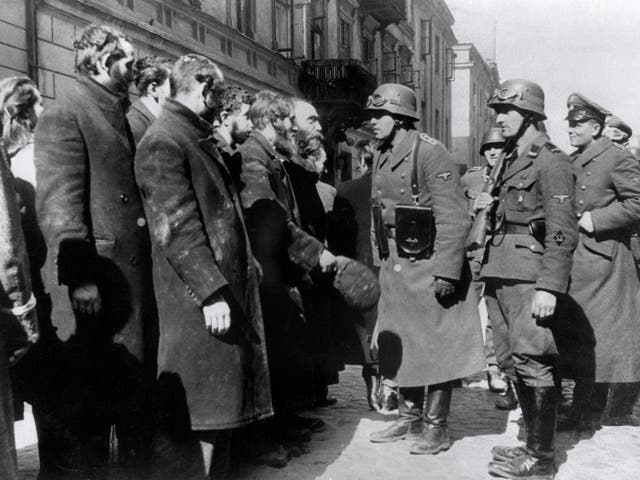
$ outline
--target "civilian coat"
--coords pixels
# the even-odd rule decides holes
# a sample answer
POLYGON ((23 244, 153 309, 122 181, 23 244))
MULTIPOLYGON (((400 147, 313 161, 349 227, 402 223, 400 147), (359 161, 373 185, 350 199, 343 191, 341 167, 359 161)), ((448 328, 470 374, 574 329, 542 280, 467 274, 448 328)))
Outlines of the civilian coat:
POLYGON ((168 100, 159 118, 149 129, 140 143, 135 162, 136 177, 142 193, 152 232, 155 289, 160 319, 160 342, 158 366, 162 388, 165 379, 184 389, 191 427, 195 429, 224 429, 239 426, 272 415, 264 333, 258 294, 257 273, 243 219, 241 207, 229 173, 210 138, 211 126, 182 104, 168 100), (202 309, 205 302, 214 294, 221 294, 231 308, 231 330, 223 336, 213 336, 206 330, 202 309))
POLYGON ((577 216, 581 217, 584 212, 590 212, 595 231, 592 235, 581 230, 571 273, 570 294, 579 306, 579 314, 584 314, 592 327, 595 338, 595 378, 597 382, 634 382, 640 380, 640 286, 638 272, 630 246, 630 237, 634 226, 640 222, 640 166, 637 160, 629 151, 601 136, 583 151, 573 156, 576 179, 577 216))
POLYGON ((141 100, 138 100, 130 107, 127 116, 127 120, 130 126, 134 141, 136 145, 139 143, 149 126, 153 123, 156 118, 154 114, 149 110, 141 100))
POLYGON ((378 336, 380 371, 386 377, 395 378, 401 387, 430 385, 463 377, 481 370, 485 365, 480 323, 475 292, 469 288, 470 274, 465 257, 464 244, 470 225, 470 221, 457 167, 443 145, 424 134, 414 131, 398 131, 391 147, 385 151, 377 150, 375 155, 372 191, 373 203, 381 205, 383 221, 388 228, 395 227, 395 206, 400 205, 411 205, 411 176, 413 147, 418 148, 418 169, 419 204, 433 208, 436 226, 435 249, 432 258, 417 260, 398 257, 395 240, 389 239, 390 256, 385 259, 379 259, 381 296, 378 307, 378 336), (458 281, 455 297, 447 300, 438 300, 434 293, 434 284, 437 277, 458 281))
POLYGON ((275 149, 262 134, 254 130, 240 148, 243 163, 241 180, 244 185, 241 196, 251 243, 254 253, 262 268, 264 274, 260 287, 260 294, 268 347, 269 363, 277 411, 292 395, 303 396, 312 388, 311 378, 312 365, 309 355, 308 332, 299 288, 311 267, 317 265, 323 246, 321 242, 302 231, 299 211, 289 178, 275 149))
POLYGON ((153 295, 149 233, 138 189, 134 180, 133 168, 134 146, 125 116, 125 101, 91 79, 80 77, 69 94, 44 111, 38 122, 35 134, 35 160, 37 177, 36 206, 39 222, 48 247, 48 257, 43 277, 52 299, 52 321, 62 341, 86 326, 93 334, 123 344, 129 353, 152 368, 155 364, 155 354, 157 338, 157 314, 153 295), (69 301, 68 286, 90 281, 98 285, 103 302, 98 321, 77 322, 69 301))

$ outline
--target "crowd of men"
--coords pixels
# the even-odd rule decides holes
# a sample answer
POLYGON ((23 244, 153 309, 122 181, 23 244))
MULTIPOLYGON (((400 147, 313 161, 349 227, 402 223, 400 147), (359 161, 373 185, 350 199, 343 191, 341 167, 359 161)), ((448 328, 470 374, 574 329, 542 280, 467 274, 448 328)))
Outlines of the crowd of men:
POLYGON ((570 157, 553 145, 544 131, 544 94, 540 86, 527 80, 506 80, 488 103, 498 116, 479 151, 488 164, 462 175, 443 144, 414 128, 419 118, 414 91, 399 84, 380 85, 363 108, 376 141, 359 143, 361 177, 334 188, 320 180, 326 159, 319 116, 310 102, 265 90, 254 95, 226 84, 219 66, 203 56, 189 53, 174 61, 152 56, 136 61, 131 43, 117 29, 90 25, 75 42, 77 79, 72 91, 44 109, 35 83, 23 76, 0 81, 2 113, 2 298, 0 474, 8 480, 17 478, 12 422, 23 399, 31 403, 38 433, 41 478, 125 478, 224 478, 235 458, 283 466, 313 434, 326 428, 322 419, 298 414, 304 408, 334 404, 327 391, 345 361, 362 364, 370 405, 385 410, 397 395, 397 419, 369 439, 376 444, 410 439, 411 454, 435 454, 451 448, 447 423, 455 383, 488 367, 490 386, 503 392, 495 406, 508 409, 521 405, 527 434, 524 446, 495 446, 488 472, 502 478, 552 479, 555 475, 554 440, 556 429, 591 435, 598 425, 640 424, 632 414, 640 383, 640 285, 635 228, 640 222, 640 163, 625 146, 632 129, 605 109, 577 93, 568 98, 569 139, 576 150, 570 157), (561 378, 576 380, 572 404, 557 423, 561 378), (346 337, 345 324, 356 342, 351 357, 337 353, 336 338, 346 337), (129 106, 128 91, 134 79, 140 99, 129 106), (484 342, 479 316, 489 317, 484 342))

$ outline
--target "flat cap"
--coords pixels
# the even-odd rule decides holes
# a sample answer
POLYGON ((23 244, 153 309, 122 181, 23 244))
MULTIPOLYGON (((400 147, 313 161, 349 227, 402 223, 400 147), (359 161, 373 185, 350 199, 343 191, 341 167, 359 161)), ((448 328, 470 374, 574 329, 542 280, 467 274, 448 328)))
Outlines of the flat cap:
POLYGON ((572 93, 568 98, 567 103, 568 111, 567 120, 580 122, 588 120, 594 120, 600 123, 604 123, 607 116, 612 114, 608 110, 578 93, 572 93))
POLYGON ((606 121, 606 125, 610 127, 616 128, 625 133, 630 137, 632 136, 632 128, 626 123, 621 119, 615 115, 610 115, 606 121))
POLYGON ((370 267, 358 261, 342 256, 338 256, 336 273, 333 284, 336 289, 341 295, 347 305, 352 308, 360 310, 365 310, 374 306, 380 297, 380 290, 377 277, 370 267))

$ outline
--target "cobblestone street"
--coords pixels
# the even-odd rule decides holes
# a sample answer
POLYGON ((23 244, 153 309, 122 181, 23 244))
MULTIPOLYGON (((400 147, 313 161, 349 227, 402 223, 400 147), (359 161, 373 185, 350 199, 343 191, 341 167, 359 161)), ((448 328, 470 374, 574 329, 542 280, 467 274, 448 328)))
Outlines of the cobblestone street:
MULTIPOLYGON (((309 445, 310 452, 292 460, 283 469, 246 465, 234 472, 233 478, 241 480, 304 480, 308 479, 345 480, 427 479, 440 480, 475 480, 493 478, 485 473, 491 447, 497 444, 511 445, 517 443, 520 430, 520 411, 502 412, 493 407, 494 394, 489 392, 483 376, 477 375, 466 387, 454 389, 450 428, 453 444, 450 450, 435 456, 415 456, 408 453, 409 443, 405 441, 389 444, 373 444, 368 441, 369 434, 393 420, 393 416, 383 416, 369 410, 364 395, 364 385, 357 367, 348 367, 341 375, 341 383, 330 390, 339 400, 335 406, 316 410, 308 414, 320 416, 327 422, 327 430, 314 435, 309 445)), ((558 469, 557 480, 637 480, 640 470, 640 428, 626 427, 603 427, 589 440, 580 440, 571 434, 559 434, 556 448, 558 469)), ((31 417, 27 416, 26 420, 17 424, 17 432, 20 466, 24 480, 36 479, 37 459, 36 439, 31 417)), ((640 413, 640 408, 636 405, 636 414, 640 413)))

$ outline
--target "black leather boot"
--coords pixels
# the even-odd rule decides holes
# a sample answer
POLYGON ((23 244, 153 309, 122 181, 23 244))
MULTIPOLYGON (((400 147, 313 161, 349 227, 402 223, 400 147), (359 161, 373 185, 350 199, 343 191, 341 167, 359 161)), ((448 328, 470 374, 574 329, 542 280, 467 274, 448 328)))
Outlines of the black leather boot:
POLYGON ((422 430, 422 412, 424 400, 424 387, 414 387, 410 388, 399 388, 398 401, 398 418, 387 428, 377 432, 373 432, 370 436, 370 441, 374 443, 386 443, 393 442, 407 438, 418 438, 422 430))
POLYGON ((634 382, 632 383, 613 383, 609 385, 609 392, 606 409, 602 419, 601 424, 605 426, 640 426, 640 419, 633 414, 633 408, 638 399, 640 392, 640 383, 634 382))
POLYGON ((507 380, 507 388, 505 392, 498 397, 494 404, 497 409, 504 410, 515 410, 518 406, 518 398, 515 391, 515 388, 511 380, 507 380))
MULTIPOLYGON (((531 390, 526 388, 520 380, 511 382, 517 394, 523 417, 526 432, 530 431, 530 416, 531 390)), ((525 451, 525 447, 523 444, 519 446, 494 446, 491 451, 494 460, 502 461, 506 461, 519 455, 525 451)))
POLYGON ((591 414, 594 385, 593 379, 589 378, 576 378, 573 393, 573 400, 568 415, 558 420, 557 431, 574 431, 578 432, 582 435, 593 436, 592 418, 591 414))
POLYGON ((499 461, 495 460, 489 464, 489 473, 496 477, 515 479, 522 478, 532 480, 553 480, 555 475, 554 454, 554 444, 557 410, 557 393, 555 387, 524 387, 529 390, 526 394, 531 399, 529 429, 527 433, 527 443, 525 451, 518 455, 505 461, 499 461))
POLYGON ((452 394, 452 388, 451 383, 447 383, 429 386, 428 390, 423 430, 418 440, 411 446, 410 451, 413 454, 435 454, 449 449, 451 445, 448 433, 447 420, 449 413, 452 394))

